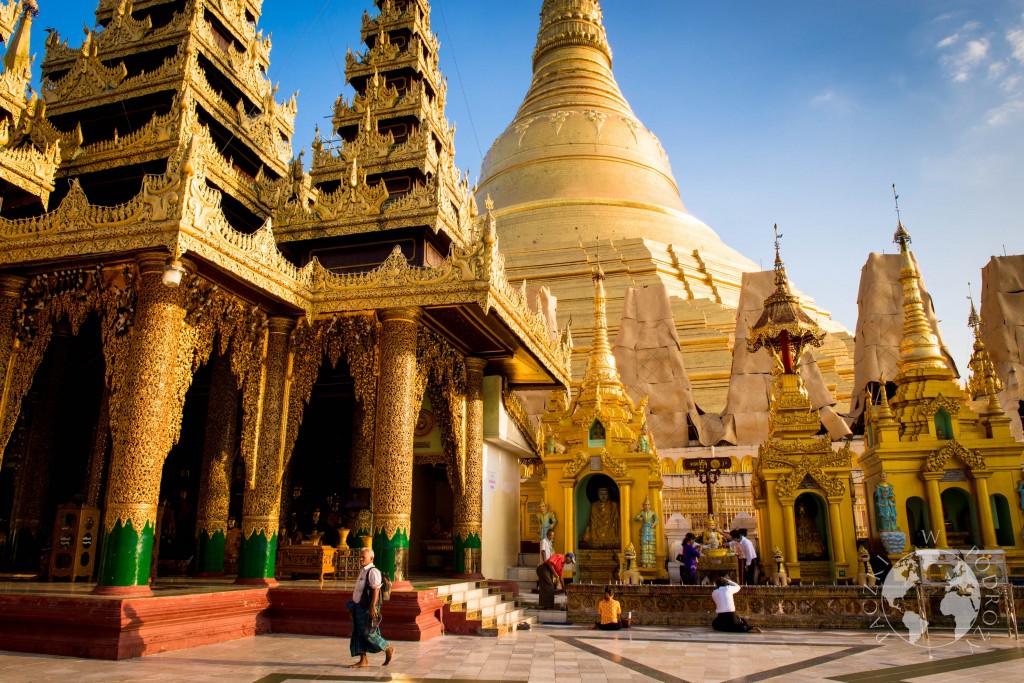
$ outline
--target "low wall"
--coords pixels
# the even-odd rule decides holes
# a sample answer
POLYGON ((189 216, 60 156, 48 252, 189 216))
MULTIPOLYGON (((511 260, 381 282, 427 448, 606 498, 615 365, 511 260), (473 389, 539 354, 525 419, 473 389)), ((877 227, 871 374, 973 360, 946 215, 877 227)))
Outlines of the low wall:
MULTIPOLYGON (((734 597, 738 613, 755 626, 818 629, 866 629, 884 626, 886 620, 899 625, 904 615, 883 600, 880 586, 872 588, 853 586, 796 586, 788 587, 758 586, 744 588, 734 597)), ((638 586, 616 585, 616 599, 620 601, 624 614, 632 612, 633 624, 640 625, 681 626, 710 626, 715 613, 710 587, 648 584, 638 586)), ((604 585, 571 585, 566 586, 568 619, 572 623, 590 623, 596 620, 598 601, 603 598, 604 585)), ((928 591, 928 620, 934 628, 952 628, 955 624, 953 617, 942 614, 941 603, 947 592, 940 589, 928 591)), ((1000 628, 1005 624, 1002 607, 990 601, 991 593, 985 592, 978 612, 994 623, 985 622, 985 627, 1000 628)), ((916 596, 909 594, 898 604, 903 610, 918 613, 916 596)), ((1017 613, 1024 615, 1024 587, 1015 587, 1014 594, 1017 613)))

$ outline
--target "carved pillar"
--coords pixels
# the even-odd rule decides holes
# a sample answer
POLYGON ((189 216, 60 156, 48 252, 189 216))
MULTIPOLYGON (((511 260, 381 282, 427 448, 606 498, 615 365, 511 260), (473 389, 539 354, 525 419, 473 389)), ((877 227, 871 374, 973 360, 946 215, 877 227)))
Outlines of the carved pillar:
POLYGON ((17 571, 35 571, 39 570, 40 550, 52 530, 44 521, 53 511, 46 508, 52 503, 47 496, 51 480, 51 468, 55 452, 55 435, 60 423, 59 407, 63 376, 69 351, 70 331, 63 325, 55 329, 42 372, 37 374, 31 397, 31 414, 26 451, 19 470, 15 488, 11 524, 13 568, 17 571))
MULTIPOLYGON (((563 483, 563 508, 565 512, 559 518, 559 526, 562 531, 564 549, 564 553, 575 552, 575 545, 577 538, 577 531, 575 527, 575 508, 573 495, 574 491, 573 482, 563 483)), ((577 569, 574 567, 573 572, 577 569)))
POLYGON ((223 576, 228 511, 230 499, 230 488, 238 430, 239 390, 227 356, 216 355, 211 359, 212 374, 205 433, 202 472, 199 493, 196 528, 197 546, 197 574, 201 576, 223 576))
POLYGON ((842 501, 842 497, 830 497, 828 500, 828 506, 830 529, 830 535, 832 539, 832 558, 835 565, 845 565, 847 561, 845 553, 845 542, 841 520, 840 504, 842 501))
POLYGON ((939 480, 944 476, 944 472, 926 472, 921 475, 926 484, 927 500, 931 524, 935 528, 931 529, 935 536, 935 548, 948 548, 939 484, 939 480))
MULTIPOLYGON (((14 364, 17 360, 17 350, 19 343, 16 338, 13 324, 15 311, 20 304, 22 292, 27 282, 25 278, 12 275, 0 275, 0 423, 4 422, 9 407, 10 395, 10 386, 14 364)), ((7 442, 0 442, 0 464, 2 464, 4 448, 7 442)))
MULTIPOLYGON (((375 414, 372 408, 368 409, 357 399, 356 403, 350 467, 350 484, 351 488, 372 489, 373 485, 373 465, 375 414)), ((372 536, 372 522, 369 510, 360 510, 356 528, 351 530, 348 539, 356 539, 360 536, 372 536)), ((358 543, 354 540, 349 543, 352 548, 358 543)))
POLYGON ((787 564, 787 570, 792 575, 793 566, 798 564, 797 541, 796 534, 795 511, 795 499, 780 500, 783 509, 784 531, 784 546, 785 560, 787 564))
POLYGON ((265 361, 265 386, 255 466, 255 486, 245 491, 243 503, 242 540, 239 571, 237 584, 273 585, 278 535, 284 461, 284 448, 287 425, 286 410, 290 385, 290 368, 289 337, 295 321, 284 317, 271 317, 269 321, 265 361))
POLYGON ((995 531, 992 509, 987 483, 987 479, 991 476, 991 472, 985 472, 973 471, 975 494, 980 530, 982 537, 982 547, 994 549, 999 547, 995 531))
POLYGON ((84 494, 86 504, 93 507, 100 507, 104 479, 108 464, 108 458, 111 441, 110 434, 110 392, 108 387, 104 385, 97 422, 94 432, 90 452, 86 483, 84 494))
POLYGON ((454 573, 458 578, 484 578, 481 572, 482 536, 483 444, 483 417, 484 407, 483 384, 484 370, 487 364, 486 359, 471 357, 465 359, 466 371, 466 460, 465 487, 455 508, 455 516, 453 528, 454 550, 454 573))
POLYGON ((191 368, 181 365, 185 310, 183 288, 169 288, 160 282, 167 255, 149 252, 138 257, 140 282, 136 316, 125 355, 118 363, 111 381, 110 403, 112 447, 104 513, 104 534, 96 593, 147 594, 163 464, 180 428, 185 394, 191 379, 191 368))
POLYGON ((419 310, 411 308, 385 310, 381 316, 380 373, 377 398, 376 449, 374 459, 372 500, 375 565, 390 574, 395 583, 403 582, 406 587, 412 492, 413 442, 418 407, 415 403, 417 368, 417 332, 419 325, 419 310))

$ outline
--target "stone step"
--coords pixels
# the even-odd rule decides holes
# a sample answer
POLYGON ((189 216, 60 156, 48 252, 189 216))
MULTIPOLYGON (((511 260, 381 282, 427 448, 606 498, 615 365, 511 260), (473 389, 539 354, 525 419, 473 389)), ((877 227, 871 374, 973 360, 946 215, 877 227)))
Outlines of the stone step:
POLYGON ((526 614, 525 610, 519 609, 504 614, 499 617, 491 619, 485 618, 483 621, 483 628, 480 635, 487 636, 498 637, 510 635, 516 631, 522 623, 533 625, 537 623, 537 618, 526 614))
POLYGON ((485 598, 491 595, 493 591, 487 587, 479 587, 469 590, 456 592, 444 597, 450 604, 463 604, 468 602, 485 598))
POLYGON ((443 585, 437 587, 436 591, 438 596, 443 598, 452 594, 469 590, 474 589, 478 587, 478 582, 472 581, 443 585))
POLYGON ((490 606, 503 603, 506 599, 504 595, 500 593, 495 593, 474 598, 464 601, 466 611, 478 610, 490 606))
POLYGON ((519 582, 531 580, 535 582, 537 580, 536 567, 520 567, 508 567, 506 571, 506 579, 513 580, 519 582))

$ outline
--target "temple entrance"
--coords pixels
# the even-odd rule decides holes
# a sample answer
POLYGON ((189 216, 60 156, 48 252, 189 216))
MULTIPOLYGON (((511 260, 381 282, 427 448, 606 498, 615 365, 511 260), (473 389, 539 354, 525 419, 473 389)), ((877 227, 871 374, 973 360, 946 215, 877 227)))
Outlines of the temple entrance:
POLYGON ((22 402, 21 411, 4 455, 0 478, 0 544, 6 552, 0 553, 0 564, 5 571, 44 575, 48 567, 57 507, 66 504, 100 504, 102 500, 104 466, 109 455, 108 424, 97 425, 103 409, 105 361, 103 357, 98 317, 90 316, 75 336, 66 325, 57 324, 29 390, 22 402))
POLYGON ((607 582, 619 580, 620 553, 622 548, 619 500, 620 494, 618 486, 609 475, 597 473, 582 478, 577 485, 574 494, 574 519, 577 536, 575 543, 577 548, 578 576, 580 582, 607 582))
POLYGON ((976 511, 971 495, 962 489, 955 487, 951 487, 941 492, 941 499, 947 542, 950 548, 970 548, 976 546, 980 537, 976 511))
POLYGON ((830 547, 828 511, 825 502, 819 495, 812 493, 804 493, 797 497, 795 504, 797 553, 800 566, 800 579, 802 585, 821 584, 829 584, 834 582, 835 569, 831 560, 833 556, 830 547))
POLYGON ((152 577, 185 575, 194 569, 197 546, 196 527, 200 482, 202 478, 205 427, 210 406, 211 366, 207 362, 196 371, 184 401, 180 436, 177 444, 173 446, 164 461, 160 488, 159 533, 155 540, 153 553, 156 557, 156 571, 152 577))
POLYGON ((935 541, 935 531, 931 524, 929 512, 922 498, 915 496, 907 499, 906 506, 906 512, 912 545, 919 548, 934 547, 935 541))
MULTIPOLYGON (((322 364, 308 404, 305 409, 283 489, 281 517, 281 525, 287 528, 287 538, 282 538, 280 544, 318 543, 333 547, 340 543, 341 529, 349 529, 354 536, 359 510, 369 504, 367 491, 356 491, 351 484, 352 448, 356 432, 354 423, 357 410, 352 377, 343 358, 335 368, 326 362, 322 364)), ((359 539, 348 538, 348 545, 359 546, 359 539)))
POLYGON ((449 479, 449 468, 443 463, 416 463, 413 469, 413 486, 409 557, 409 571, 427 575, 449 574, 453 573, 454 552, 452 528, 455 502, 449 479))

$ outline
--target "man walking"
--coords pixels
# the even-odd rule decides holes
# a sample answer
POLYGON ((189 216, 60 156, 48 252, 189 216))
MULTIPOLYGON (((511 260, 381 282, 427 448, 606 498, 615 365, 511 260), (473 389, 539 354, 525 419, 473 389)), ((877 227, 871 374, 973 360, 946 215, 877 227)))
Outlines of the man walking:
POLYGON ((361 548, 360 553, 360 563, 362 568, 353 590, 353 598, 345 604, 352 614, 352 633, 350 643, 350 652, 353 657, 358 656, 359 660, 349 668, 361 668, 369 666, 368 653, 385 652, 384 666, 390 664, 395 650, 381 635, 379 630, 380 618, 382 577, 380 570, 373 566, 374 551, 370 548, 361 548))

